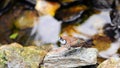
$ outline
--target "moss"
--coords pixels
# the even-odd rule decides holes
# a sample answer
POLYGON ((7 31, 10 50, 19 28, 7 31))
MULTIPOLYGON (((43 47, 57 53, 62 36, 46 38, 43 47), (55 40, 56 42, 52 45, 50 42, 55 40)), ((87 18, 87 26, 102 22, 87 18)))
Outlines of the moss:
POLYGON ((5 54, 2 52, 0 52, 0 68, 5 68, 7 60, 6 61, 5 54))

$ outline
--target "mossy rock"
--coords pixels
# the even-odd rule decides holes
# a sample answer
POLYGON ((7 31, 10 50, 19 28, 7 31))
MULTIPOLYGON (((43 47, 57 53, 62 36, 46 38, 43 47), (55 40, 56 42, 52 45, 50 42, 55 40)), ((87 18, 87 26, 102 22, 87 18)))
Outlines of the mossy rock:
POLYGON ((0 68, 38 68, 40 63, 41 63, 44 57, 47 53, 52 47, 52 45, 48 45, 38 46, 32 46, 24 47, 21 45, 17 43, 11 43, 13 44, 4 45, 0 47, 0 68), (47 48, 48 46, 48 50, 47 48), (45 48, 47 49, 44 49, 45 48))

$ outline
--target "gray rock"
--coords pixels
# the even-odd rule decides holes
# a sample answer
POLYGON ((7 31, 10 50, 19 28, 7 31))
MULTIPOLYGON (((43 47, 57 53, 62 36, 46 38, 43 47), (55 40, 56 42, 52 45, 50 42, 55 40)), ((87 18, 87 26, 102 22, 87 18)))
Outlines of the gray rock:
POLYGON ((68 50, 64 49, 66 50, 62 50, 62 53, 60 50, 57 54, 55 51, 51 52, 48 53, 45 58, 43 62, 44 62, 44 67, 47 68, 69 68, 83 66, 96 64, 97 62, 97 53, 98 53, 97 49, 93 48, 81 48, 77 47, 79 48, 75 48, 68 50))

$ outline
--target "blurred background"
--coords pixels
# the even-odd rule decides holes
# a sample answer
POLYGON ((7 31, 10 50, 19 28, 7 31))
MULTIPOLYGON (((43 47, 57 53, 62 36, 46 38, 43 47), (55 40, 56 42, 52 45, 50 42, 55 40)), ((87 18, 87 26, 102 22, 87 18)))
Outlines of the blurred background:
MULTIPOLYGON (((116 28, 118 27, 117 25, 119 21, 120 20, 115 20, 119 18, 120 17, 116 15, 119 15, 119 1, 115 0, 89 0, 91 1, 83 0, 36 0, 16 0, 18 1, 12 0, 0 0, 0 43, 2 44, 16 42, 21 43, 19 44, 27 45, 27 43, 35 38, 35 34, 36 35, 40 37, 39 40, 41 40, 41 37, 37 34, 42 31, 38 31, 40 28, 35 29, 39 32, 37 32, 33 33, 34 35, 30 36, 32 28, 34 28, 35 22, 36 24, 35 20, 38 19, 43 16, 48 15, 49 15, 58 21, 60 21, 62 22, 58 25, 60 26, 55 25, 54 29, 58 27, 59 27, 59 29, 57 33, 56 34, 60 36, 61 35, 65 35, 83 37, 81 38, 89 39, 96 34, 97 34, 100 32, 108 36, 109 36, 112 41, 116 40, 115 36, 116 34, 115 30, 116 30, 119 35, 119 29, 116 28), (114 24, 115 25, 115 29, 111 29, 114 28, 114 24)), ((46 24, 45 28, 47 25, 50 26, 46 22, 46 24)), ((38 24, 41 21, 37 21, 38 24)), ((57 36, 55 39, 58 40, 57 36)), ((35 26, 37 27, 39 27, 39 26, 35 26)), ((47 29, 50 27, 46 28, 47 29)), ((50 43, 52 42, 47 42, 50 43)), ((47 31, 46 32, 47 34, 47 31)))
MULTIPOLYGON (((60 46, 59 38, 63 36, 75 37, 84 39, 87 42, 94 44, 95 45, 90 47, 97 48, 99 52, 98 63, 101 63, 103 60, 112 56, 115 57, 119 57, 120 51, 120 0, 0 0, 0 45, 8 44, 16 42, 22 45, 23 46, 38 46, 52 44, 56 47, 60 46)), ((41 47, 45 50, 46 48, 41 47)))

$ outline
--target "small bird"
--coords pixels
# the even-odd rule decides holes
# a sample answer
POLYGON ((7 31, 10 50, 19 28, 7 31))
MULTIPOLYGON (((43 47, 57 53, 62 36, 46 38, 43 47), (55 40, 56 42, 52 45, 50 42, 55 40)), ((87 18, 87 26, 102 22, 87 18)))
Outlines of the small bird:
POLYGON ((63 36, 59 38, 61 39, 59 40, 62 45, 65 45, 63 46, 68 48, 75 47, 73 48, 77 47, 90 47, 92 45, 88 43, 88 42, 81 38, 73 37, 67 36, 63 36))

